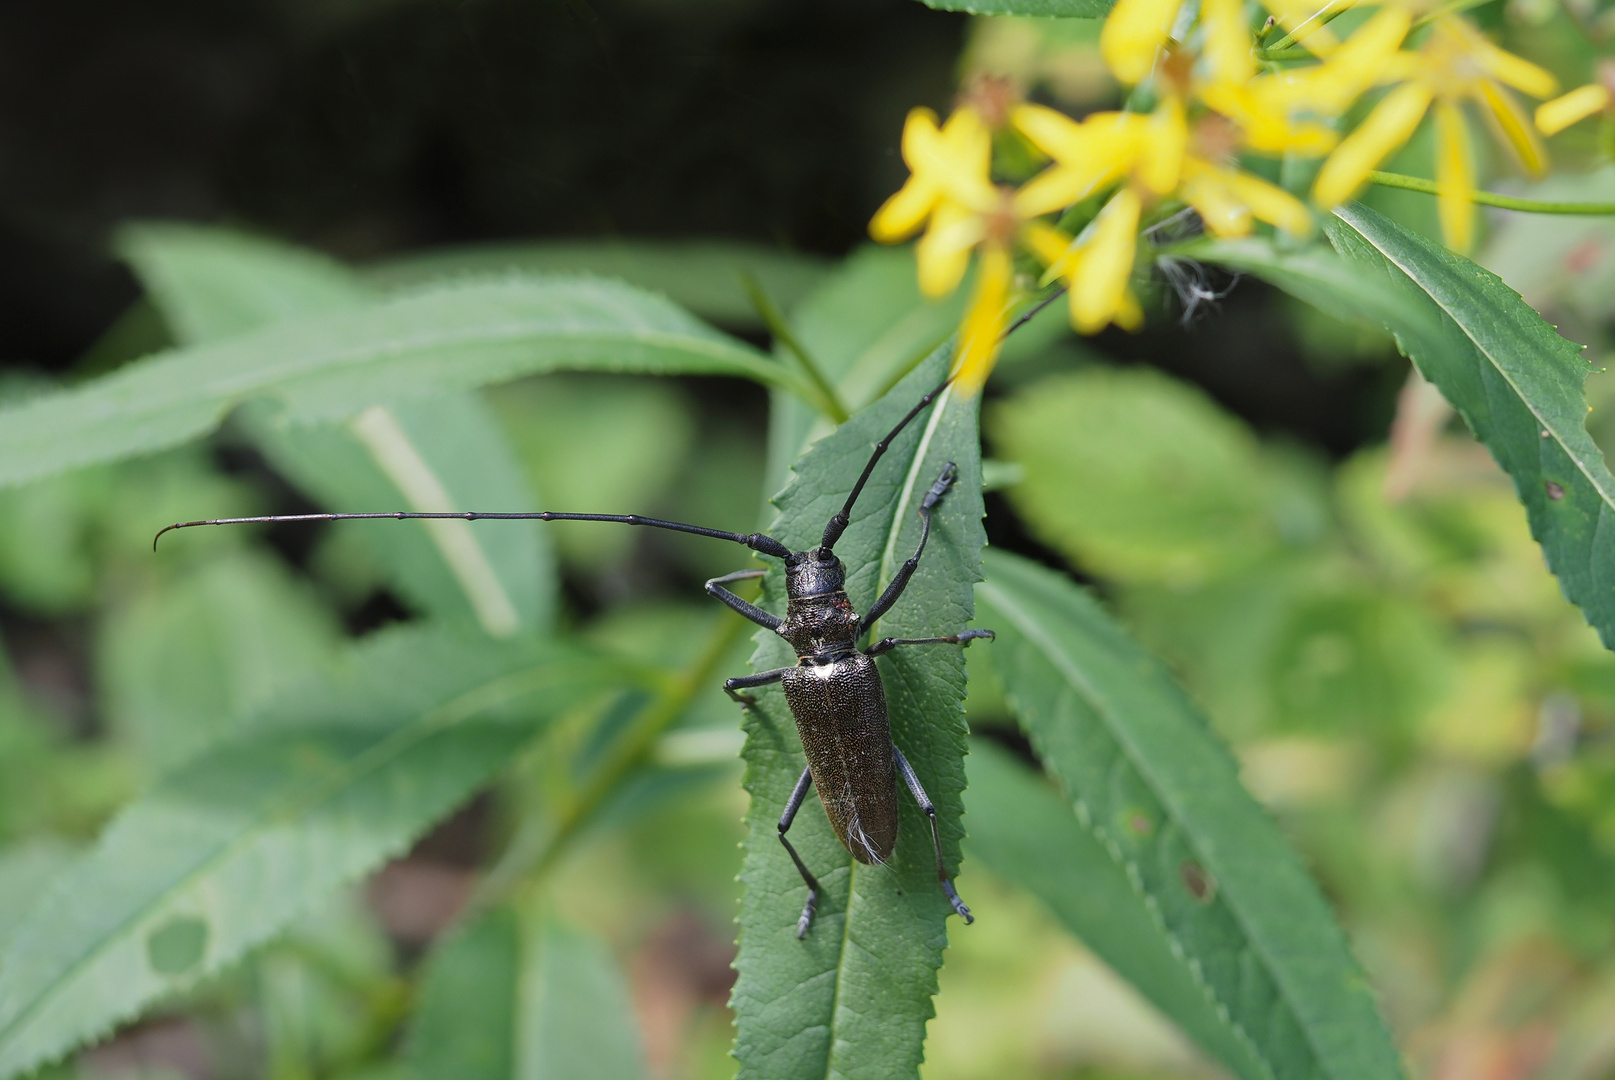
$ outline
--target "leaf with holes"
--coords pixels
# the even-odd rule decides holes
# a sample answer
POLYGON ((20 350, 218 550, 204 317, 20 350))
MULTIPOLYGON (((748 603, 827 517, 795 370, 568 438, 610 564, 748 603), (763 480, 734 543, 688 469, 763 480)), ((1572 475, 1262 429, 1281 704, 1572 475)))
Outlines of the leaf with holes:
POLYGON ((969 786, 967 805, 970 833, 965 850, 995 874, 1034 895, 1073 933, 1119 974, 1126 978, 1199 1044, 1242 1078, 1263 1078, 1269 1075, 1235 1027, 1220 1013, 1186 961, 1160 929, 1147 899, 1136 891, 1125 870, 1091 831, 1081 826, 1065 799, 1042 777, 991 743, 975 740, 968 761, 969 786))
MULTIPOLYGON (((1249 1051, 1241 1075, 1253 1080, 1397 1080, 1401 1075, 1397 1051, 1376 1010, 1371 992, 1323 898, 1278 829, 1239 783, 1237 764, 1163 668, 1126 637, 1088 596, 1065 578, 1015 556, 989 551, 984 561, 988 579, 976 589, 982 620, 997 632, 993 657, 1016 715, 1085 827, 1126 874, 1170 947, 1234 1039, 1249 1051)), ((1203 1010, 1180 1017, 1187 1030, 1197 1030, 1203 1010)), ((1157 993, 1151 996, 1172 1014, 1172 1004, 1157 993)))
POLYGON ((97 1038, 156 999, 193 985, 281 930, 336 889, 398 853, 503 766, 557 714, 626 677, 620 664, 545 642, 490 643, 484 638, 430 629, 381 633, 360 646, 339 676, 289 694, 235 737, 177 770, 121 813, 89 854, 57 879, 10 938, 0 960, 0 1079, 17 1076, 97 1038))
POLYGON ((1583 384, 1591 370, 1579 346, 1559 336, 1521 297, 1489 271, 1359 204, 1350 204, 1325 221, 1326 235, 1347 263, 1405 293, 1426 315, 1414 326, 1386 319, 1385 324, 1423 375, 1441 391, 1512 479, 1544 556, 1567 597, 1580 607, 1607 647, 1615 648, 1615 480, 1585 426, 1588 407, 1583 384))
MULTIPOLYGON (((746 715, 745 785, 751 796, 742 880, 738 979, 732 997, 738 1028, 735 1052, 744 1078, 913 1077, 918 1070, 951 908, 937 884, 927 822, 904 792, 896 854, 885 867, 857 865, 836 838, 815 800, 804 806, 791 832, 792 841, 823 885, 816 921, 802 942, 794 936, 806 889, 777 837, 776 822, 804 765, 799 736, 778 687, 766 687, 746 715)), ((919 539, 918 502, 949 460, 958 464, 959 480, 936 511, 929 545, 907 592, 876 629, 879 636, 926 636, 957 633, 970 620, 983 536, 976 405, 947 394, 899 436, 865 488, 837 552, 848 568, 848 594, 862 612, 919 539)), ((965 726, 961 708, 965 659, 957 646, 901 648, 879 660, 895 741, 909 759, 938 809, 947 866, 958 868, 965 726)), ((886 396, 817 443, 797 464, 793 481, 777 499, 781 512, 770 533, 797 550, 816 546, 828 519, 838 510, 878 439, 946 372, 949 353, 940 349, 886 396)), ((795 657, 783 639, 764 631, 752 663, 760 670, 792 663, 795 657)), ((780 611, 784 575, 776 565, 765 580, 764 605, 780 611)))

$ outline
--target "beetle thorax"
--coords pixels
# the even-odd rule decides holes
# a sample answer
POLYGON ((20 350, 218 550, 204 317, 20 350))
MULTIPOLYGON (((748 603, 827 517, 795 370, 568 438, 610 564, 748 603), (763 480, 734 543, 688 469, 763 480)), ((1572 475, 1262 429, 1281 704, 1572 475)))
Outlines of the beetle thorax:
POLYGON ((778 633, 793 645, 799 657, 831 660, 855 650, 859 617, 844 592, 845 570, 840 560, 822 549, 800 554, 786 565, 787 613, 778 633))

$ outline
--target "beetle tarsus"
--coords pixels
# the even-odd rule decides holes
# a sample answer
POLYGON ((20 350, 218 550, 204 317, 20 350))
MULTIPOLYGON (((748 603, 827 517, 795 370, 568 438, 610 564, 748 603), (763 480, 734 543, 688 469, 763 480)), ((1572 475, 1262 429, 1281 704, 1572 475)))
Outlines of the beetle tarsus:
POLYGON ((951 882, 944 877, 941 881, 942 887, 954 910, 967 925, 973 923, 973 916, 968 907, 961 899, 951 882))
POLYGON ((810 889, 802 912, 798 920, 796 936, 798 940, 804 940, 816 912, 817 898, 817 889, 810 889))

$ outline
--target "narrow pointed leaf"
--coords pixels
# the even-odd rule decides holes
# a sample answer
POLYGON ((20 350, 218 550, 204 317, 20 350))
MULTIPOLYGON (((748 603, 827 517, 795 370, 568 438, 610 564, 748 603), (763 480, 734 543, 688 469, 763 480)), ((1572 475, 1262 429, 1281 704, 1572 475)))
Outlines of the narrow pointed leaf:
MULTIPOLYGON (((1126 874, 1166 940, 1217 1012, 1225 1015, 1231 1037, 1248 1047, 1255 1066, 1246 1077, 1394 1080, 1402 1075, 1396 1049, 1378 1015, 1370 989, 1326 903, 1275 825, 1241 786, 1235 761, 1161 666, 1131 642, 1089 597, 1067 579, 1015 556, 989 551, 984 562, 988 578, 977 590, 982 622, 997 631, 994 656, 1013 708, 1047 769, 1055 776, 1081 822, 1126 874)), ((1192 1015, 1179 1019, 1193 1032, 1192 1015)))
MULTIPOLYGON (((777 686, 762 689, 746 717, 746 786, 751 796, 744 864, 737 981, 732 998, 738 1025, 736 1052, 744 1078, 914 1077, 920 1061, 951 910, 937 884, 927 822, 904 794, 896 855, 883 867, 856 865, 834 836, 816 798, 809 796, 791 831, 792 840, 823 886, 816 921, 803 942, 794 936, 806 889, 777 838, 776 823, 804 763, 799 737, 777 686)), ((983 535, 976 402, 960 402, 949 393, 896 439, 858 503, 837 552, 848 568, 848 593, 855 607, 864 611, 918 540, 916 506, 948 460, 958 464, 959 480, 935 513, 931 540, 908 591, 876 629, 877 636, 927 636, 956 633, 970 620, 983 535)), ((960 704, 964 690, 964 658, 956 645, 902 648, 879 660, 896 743, 909 759, 938 809, 947 867, 958 869, 965 728, 960 704)), ((778 499, 780 514, 770 533, 795 549, 813 548, 879 439, 946 371, 949 355, 941 349, 881 400, 820 441, 798 462, 794 480, 778 499)), ((764 631, 752 663, 759 670, 791 664, 795 657, 784 640, 764 631)), ((765 580, 765 604, 780 612, 783 576, 776 565, 765 580)))
POLYGON ((825 278, 830 266, 823 258, 740 242, 620 240, 596 240, 497 243, 424 251, 369 267, 367 280, 389 289, 416 287, 466 275, 590 273, 621 280, 637 287, 659 293, 703 319, 738 328, 762 327, 761 319, 747 292, 747 279, 754 279, 778 305, 787 310, 825 278))
POLYGON ((428 964, 409 1052, 410 1075, 418 1080, 432 1080, 452 1076, 462 1080, 637 1080, 645 1075, 639 1033, 622 976, 604 943, 548 915, 498 908, 470 924, 440 946, 428 964))
POLYGON ((464 389, 547 370, 578 369, 626 372, 724 374, 811 393, 797 374, 698 321, 660 297, 603 279, 553 277, 469 281, 405 294, 370 307, 329 313, 211 344, 173 350, 131 364, 81 387, 36 396, 0 411, 0 487, 67 469, 173 446, 211 432, 232 408, 255 397, 277 398, 298 421, 344 419, 378 402, 464 389))
POLYGON ((1426 316, 1414 326, 1387 319, 1385 324, 1423 375, 1441 391, 1512 479, 1546 561, 1568 599, 1580 607, 1607 647, 1615 648, 1615 479, 1585 426, 1588 408, 1583 383, 1591 370, 1579 346, 1559 336, 1519 295, 1489 271, 1359 204, 1349 204, 1324 223, 1327 236, 1346 261, 1363 274, 1380 279, 1405 293, 1426 316))
POLYGON ((89 854, 56 880, 0 953, 0 1079, 22 1074, 102 1035, 159 997, 187 988, 257 946, 345 884, 397 853, 482 784, 559 712, 622 677, 616 665, 549 643, 526 641, 501 644, 427 628, 382 634, 362 645, 340 676, 289 695, 237 736, 179 769, 121 813, 89 854))

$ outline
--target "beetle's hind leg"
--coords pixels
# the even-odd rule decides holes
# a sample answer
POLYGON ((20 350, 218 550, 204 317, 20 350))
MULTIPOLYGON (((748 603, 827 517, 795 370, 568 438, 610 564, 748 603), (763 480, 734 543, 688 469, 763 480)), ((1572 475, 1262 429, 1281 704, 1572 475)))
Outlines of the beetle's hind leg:
POLYGON ((797 939, 802 940, 807 932, 815 913, 819 892, 819 884, 788 840, 786 834, 790 828, 798 811, 802 805, 812 781, 811 770, 804 769, 787 803, 778 825, 778 834, 780 841, 791 858, 808 888, 808 896, 797 925, 797 939))
POLYGON ((884 638, 864 650, 865 655, 873 657, 889 652, 899 646, 944 643, 957 643, 967 647, 970 641, 980 639, 992 640, 996 637, 992 630, 982 629, 967 629, 956 635, 913 639, 901 638, 884 638))
POLYGON ((894 743, 893 750, 898 770, 919 806, 929 821, 935 856, 937 876, 942 888, 956 913, 968 924, 973 922, 973 917, 969 909, 963 902, 947 876, 941 850, 936 811, 916 774, 900 750, 894 743))

